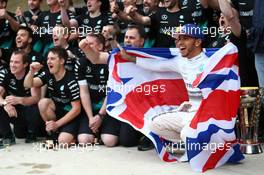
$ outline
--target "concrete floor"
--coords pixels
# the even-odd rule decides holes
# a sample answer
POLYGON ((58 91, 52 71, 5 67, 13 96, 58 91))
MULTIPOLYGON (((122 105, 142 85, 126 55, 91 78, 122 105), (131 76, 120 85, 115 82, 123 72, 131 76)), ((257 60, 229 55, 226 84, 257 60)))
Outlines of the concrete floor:
MULTIPOLYGON (((101 146, 82 148, 73 148, 69 150, 62 149, 56 150, 48 150, 44 149, 38 144, 25 144, 23 140, 17 140, 17 144, 0 150, 0 175, 23 175, 32 174, 55 175, 79 175, 83 174, 90 175, 165 175, 175 175, 179 174, 184 175, 193 175, 202 174, 193 171, 188 163, 165 163, 160 161, 154 150, 143 152, 139 152, 136 147, 130 148, 117 147, 115 148, 108 148, 101 146)), ((241 163, 236 165, 226 165, 214 170, 210 170, 203 174, 214 175, 253 175, 251 174, 258 175, 263 174, 264 168, 264 153, 256 155, 247 155, 245 160, 241 163)))

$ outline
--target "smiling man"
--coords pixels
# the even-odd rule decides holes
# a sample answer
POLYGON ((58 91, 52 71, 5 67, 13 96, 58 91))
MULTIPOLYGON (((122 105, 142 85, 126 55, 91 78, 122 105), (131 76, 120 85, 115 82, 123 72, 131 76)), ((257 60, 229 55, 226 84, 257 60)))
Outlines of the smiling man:
POLYGON ((37 52, 36 52, 32 49, 33 37, 33 32, 30 27, 20 26, 17 32, 15 40, 16 46, 16 48, 14 49, 0 49, 0 58, 5 61, 6 64, 9 64, 10 58, 14 50, 22 50, 27 56, 27 61, 29 65, 32 62, 38 62, 42 64, 44 64, 44 60, 42 56, 37 52))
POLYGON ((121 49, 121 53, 122 57, 130 61, 135 62, 139 66, 145 69, 160 72, 169 72, 167 71, 177 72, 181 74, 185 83, 188 93, 189 97, 189 101, 182 104, 180 106, 177 113, 171 113, 160 115, 154 119, 150 125, 150 129, 155 133, 160 136, 168 140, 172 141, 176 143, 182 140, 185 142, 185 136, 181 136, 181 132, 184 127, 190 123, 195 114, 199 107, 202 100, 202 96, 201 92, 198 88, 194 88, 192 84, 199 74, 203 72, 204 65, 208 62, 208 57, 203 53, 202 48, 202 43, 204 36, 201 29, 196 25, 192 24, 187 24, 180 28, 180 32, 175 34, 175 39, 176 45, 179 49, 181 54, 180 58, 169 59, 165 61, 161 60, 156 60, 145 58, 141 58, 139 59, 136 57, 128 55, 124 49, 121 49))
POLYGON ((36 140, 36 132, 39 126, 41 120, 37 108, 37 104, 40 98, 40 88, 24 88, 23 84, 27 71, 28 64, 25 53, 22 51, 15 51, 12 55, 10 61, 10 71, 3 69, 0 72, 0 121, 0 132, 4 137, 2 141, 0 141, 0 147, 3 146, 3 142, 10 144, 15 144, 15 139, 12 132, 10 126, 10 122, 14 124, 14 130, 15 136, 20 138, 26 136, 26 143, 30 143, 36 140))
POLYGON ((25 87, 40 87, 47 84, 47 90, 48 98, 44 98, 40 100, 38 104, 40 112, 42 118, 46 123, 46 132, 59 132, 58 142, 64 144, 68 145, 72 143, 77 135, 81 109, 80 97, 79 86, 75 78, 73 73, 66 70, 64 65, 68 57, 68 55, 65 49, 59 47, 55 47, 50 49, 48 53, 47 62, 49 74, 41 74, 34 78, 35 73, 42 67, 39 63, 32 63, 30 66, 30 70, 25 79, 24 84, 25 87))

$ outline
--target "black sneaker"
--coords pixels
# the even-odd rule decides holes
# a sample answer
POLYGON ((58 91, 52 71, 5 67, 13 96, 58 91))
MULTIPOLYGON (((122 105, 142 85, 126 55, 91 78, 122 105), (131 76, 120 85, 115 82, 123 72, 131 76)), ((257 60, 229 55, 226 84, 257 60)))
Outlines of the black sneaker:
POLYGON ((2 137, 4 138, 0 140, 0 149, 7 147, 5 146, 10 146, 16 144, 15 137, 13 136, 9 136, 11 137, 2 137))
POLYGON ((146 151, 154 149, 154 145, 153 145, 152 141, 145 136, 144 136, 140 139, 138 147, 139 152, 140 151, 146 151))
POLYGON ((25 140, 25 143, 33 143, 37 141, 37 138, 35 134, 33 133, 28 133, 25 140))

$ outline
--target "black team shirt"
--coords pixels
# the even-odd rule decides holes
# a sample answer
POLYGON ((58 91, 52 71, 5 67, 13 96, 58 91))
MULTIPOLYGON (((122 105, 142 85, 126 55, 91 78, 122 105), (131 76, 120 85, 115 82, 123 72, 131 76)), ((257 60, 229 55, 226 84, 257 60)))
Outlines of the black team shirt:
POLYGON ((31 96, 31 93, 30 88, 25 88, 23 84, 24 83, 24 79, 27 73, 28 72, 26 72, 24 77, 20 80, 17 80, 15 76, 8 70, 4 69, 3 69, 1 70, 0 71, 0 86, 2 86, 4 88, 8 95, 12 95, 20 97, 27 97, 31 96))
POLYGON ((43 73, 37 76, 41 79, 41 80, 43 84, 47 84, 47 92, 48 98, 52 99, 56 105, 56 107, 58 107, 64 110, 69 111, 71 108, 71 102, 75 101, 80 99, 80 95, 79 86, 75 78, 73 73, 66 71, 66 72, 64 76, 61 80, 57 81, 56 81, 54 76, 50 74, 44 73, 43 73))

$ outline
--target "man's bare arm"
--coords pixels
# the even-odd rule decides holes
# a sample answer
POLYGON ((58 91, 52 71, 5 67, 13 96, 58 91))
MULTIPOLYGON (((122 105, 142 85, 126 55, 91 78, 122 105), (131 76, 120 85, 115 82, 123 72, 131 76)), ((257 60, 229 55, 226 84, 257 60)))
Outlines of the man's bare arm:
POLYGON ((126 11, 126 12, 134 22, 144 25, 151 25, 151 18, 149 16, 145 16, 141 15, 138 13, 136 8, 132 6, 129 6, 126 11))
POLYGON ((24 83, 24 87, 28 88, 35 87, 40 87, 44 84, 43 83, 39 77, 36 77, 34 78, 35 73, 39 71, 42 67, 42 65, 40 63, 34 62, 32 63, 31 63, 29 72, 28 73, 25 78, 24 83))
POLYGON ((56 121, 57 124, 59 128, 64 125, 68 123, 78 116, 80 114, 81 110, 81 104, 80 100, 75 100, 77 101, 72 101, 71 104, 72 107, 70 111, 64 116, 60 119, 56 121))
POLYGON ((84 52, 87 58, 88 59, 94 64, 107 64, 108 59, 109 55, 107 52, 98 52, 94 50, 94 49, 90 47, 86 39, 84 39, 80 41, 79 45, 80 49, 84 52))
POLYGON ((227 24, 230 29, 232 32, 236 37, 240 37, 241 33, 241 25, 239 21, 238 12, 233 8, 228 0, 219 0, 220 9, 222 13, 225 17, 227 20, 228 24, 227 24))

